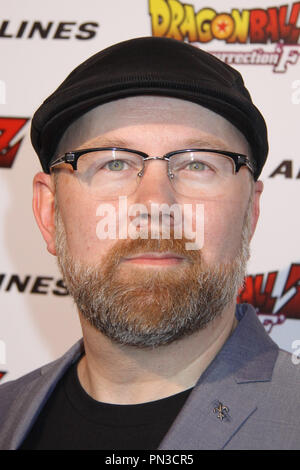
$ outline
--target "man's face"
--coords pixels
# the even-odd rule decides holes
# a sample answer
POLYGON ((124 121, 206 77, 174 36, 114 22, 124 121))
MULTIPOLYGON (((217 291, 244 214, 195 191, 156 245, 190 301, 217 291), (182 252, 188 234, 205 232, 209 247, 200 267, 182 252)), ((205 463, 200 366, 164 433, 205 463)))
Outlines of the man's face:
MULTIPOLYGON (((141 239, 99 239, 96 230, 99 220, 97 209, 102 201, 92 196, 79 181, 71 167, 65 166, 59 172, 56 188, 56 253, 66 283, 78 306, 81 315, 100 331, 119 343, 142 347, 166 344, 202 328, 219 316, 230 303, 235 303, 235 298, 245 275, 246 263, 249 256, 249 241, 253 234, 257 220, 259 195, 262 189, 258 182, 252 198, 251 174, 244 166, 232 177, 226 189, 211 195, 203 192, 196 198, 176 193, 168 177, 166 161, 152 160, 145 163, 145 171, 141 182, 135 191, 127 197, 127 205, 141 203, 151 212, 150 206, 154 203, 173 205, 192 204, 192 230, 197 231, 195 209, 198 203, 204 206, 204 244, 200 250, 185 250, 187 239, 174 239, 171 225, 171 239, 141 239), (180 258, 153 260, 144 258, 137 261, 127 258, 149 252, 176 253, 180 258)), ((143 151, 151 156, 160 156, 171 151, 186 148, 216 148, 250 155, 248 143, 238 130, 220 116, 196 104, 172 98, 140 96, 128 98, 105 104, 96 108, 70 126, 59 146, 58 153, 85 148, 117 146, 143 151)), ((113 206, 118 220, 119 200, 104 200, 113 206)))

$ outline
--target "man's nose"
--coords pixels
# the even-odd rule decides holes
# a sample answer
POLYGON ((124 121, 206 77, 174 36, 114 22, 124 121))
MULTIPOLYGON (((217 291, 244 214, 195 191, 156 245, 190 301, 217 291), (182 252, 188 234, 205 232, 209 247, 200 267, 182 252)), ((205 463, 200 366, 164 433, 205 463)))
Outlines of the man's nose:
POLYGON ((140 212, 141 221, 142 219, 144 224, 151 224, 151 230, 158 231, 166 229, 170 229, 174 230, 181 226, 182 222, 181 208, 175 192, 172 185, 171 181, 168 176, 168 165, 167 161, 159 160, 147 160, 145 164, 143 175, 135 192, 130 198, 132 203, 137 204, 142 204, 145 208, 142 215, 140 212))
POLYGON ((140 178, 139 184, 133 197, 135 203, 140 203, 146 205, 148 207, 152 203, 163 204, 163 203, 171 205, 178 202, 177 196, 175 192, 171 181, 168 175, 168 162, 165 160, 146 160, 144 166, 144 170, 143 174, 140 178))

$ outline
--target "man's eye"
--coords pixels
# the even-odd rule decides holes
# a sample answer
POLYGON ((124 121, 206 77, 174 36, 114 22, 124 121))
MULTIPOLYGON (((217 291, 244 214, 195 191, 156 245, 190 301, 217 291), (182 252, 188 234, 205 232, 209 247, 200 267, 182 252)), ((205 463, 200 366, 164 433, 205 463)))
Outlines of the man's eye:
POLYGON ((187 167, 190 170, 203 170, 206 168, 204 167, 209 168, 205 163, 199 161, 195 161, 188 164, 187 167))
POLYGON ((112 160, 106 164, 104 168, 106 168, 112 171, 119 171, 125 169, 126 162, 122 160, 112 160))

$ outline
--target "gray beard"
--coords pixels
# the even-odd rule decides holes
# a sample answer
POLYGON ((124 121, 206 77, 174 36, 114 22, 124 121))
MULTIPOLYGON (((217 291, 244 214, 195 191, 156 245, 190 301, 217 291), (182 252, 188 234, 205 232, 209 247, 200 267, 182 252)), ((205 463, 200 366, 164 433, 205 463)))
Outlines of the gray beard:
POLYGON ((249 243, 251 230, 251 213, 253 198, 251 195, 245 215, 240 245, 237 254, 233 260, 212 266, 207 265, 204 261, 200 250, 186 251, 184 247, 188 239, 135 239, 117 240, 114 246, 106 255, 101 265, 86 265, 83 261, 75 260, 69 253, 66 234, 57 203, 55 212, 56 232, 56 246, 58 262, 64 281, 82 316, 97 330, 116 343, 141 348, 152 348, 167 344, 203 329, 216 318, 221 315, 227 305, 234 302, 240 288, 244 288, 244 279, 246 275, 246 265, 250 255, 249 243), (119 263, 121 257, 139 253, 147 251, 171 251, 186 256, 191 261, 178 269, 145 270, 132 266, 124 269, 119 263))

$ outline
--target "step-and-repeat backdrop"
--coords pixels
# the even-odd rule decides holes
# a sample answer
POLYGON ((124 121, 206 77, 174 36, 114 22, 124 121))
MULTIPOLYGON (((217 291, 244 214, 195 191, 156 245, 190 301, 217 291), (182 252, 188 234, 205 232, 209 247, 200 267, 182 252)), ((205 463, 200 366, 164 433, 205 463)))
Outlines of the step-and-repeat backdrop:
POLYGON ((115 43, 132 38, 151 35, 171 37, 205 49, 238 69, 243 75, 254 101, 261 110, 268 124, 270 143, 270 154, 261 177, 265 187, 261 202, 261 215, 252 243, 245 288, 237 301, 253 304, 268 333, 282 348, 294 353, 293 359, 297 362, 300 348, 300 222, 299 218, 300 174, 300 2, 283 2, 271 0, 230 0, 191 0, 187 3, 180 0, 86 0, 80 3, 69 0, 53 0, 47 3, 36 0, 11 0, 2 4, 0 14, 0 292, 0 382, 16 378, 60 356, 82 335, 76 310, 64 287, 55 259, 48 253, 34 220, 31 207, 33 175, 41 168, 31 145, 29 135, 31 117, 38 106, 61 82, 74 67, 96 52, 115 43))

